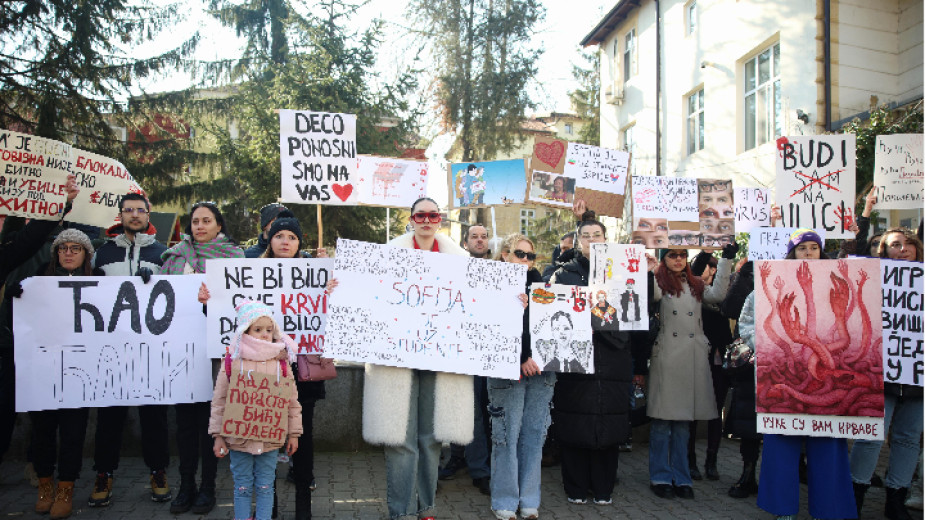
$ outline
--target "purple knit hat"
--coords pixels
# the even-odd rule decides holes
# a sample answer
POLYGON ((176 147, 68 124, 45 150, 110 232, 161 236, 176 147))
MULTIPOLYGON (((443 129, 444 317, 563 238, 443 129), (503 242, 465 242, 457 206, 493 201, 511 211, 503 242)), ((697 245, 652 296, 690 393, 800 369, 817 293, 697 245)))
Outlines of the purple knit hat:
POLYGON ((819 246, 821 251, 824 247, 821 237, 812 229, 806 228, 798 228, 790 236, 787 246, 787 256, 789 256, 792 250, 801 243, 808 241, 815 241, 819 246))

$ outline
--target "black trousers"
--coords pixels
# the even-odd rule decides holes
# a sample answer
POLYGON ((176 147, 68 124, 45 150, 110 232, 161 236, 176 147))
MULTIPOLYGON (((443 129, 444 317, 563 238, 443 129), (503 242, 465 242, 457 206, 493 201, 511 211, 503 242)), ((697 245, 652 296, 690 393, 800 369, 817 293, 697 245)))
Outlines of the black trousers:
MULTIPOLYGON (((94 470, 101 473, 110 473, 118 469, 124 429, 129 407, 121 406, 98 408, 95 437, 94 470)), ((140 422, 143 457, 146 465, 153 471, 165 470, 169 463, 167 405, 147 405, 137 407, 140 422)))
POLYGON ((211 402, 198 402, 175 405, 179 462, 179 470, 181 477, 181 481, 194 482, 200 459, 202 459, 201 487, 214 490, 217 467, 217 459, 214 454, 213 448, 214 441, 208 431, 211 408, 211 402))
MULTIPOLYGON (((711 359, 710 369, 711 368, 712 383, 716 405, 719 413, 719 417, 708 421, 707 446, 707 452, 717 453, 722 435, 723 429, 722 417, 723 417, 722 411, 731 383, 729 377, 720 365, 713 364, 711 359)), ((690 435, 688 445, 688 453, 691 454, 695 453, 697 421, 691 421, 690 426, 690 435)))
POLYGON ((600 450, 580 448, 561 444, 561 466, 564 488, 568 498, 579 499, 586 499, 589 489, 596 500, 606 500, 611 498, 616 483, 619 454, 618 446, 600 450))
POLYGON ((14 428, 16 416, 15 407, 15 379, 14 356, 12 348, 0 349, 0 462, 8 450, 10 445, 14 428))
POLYGON ((311 495, 310 484, 314 477, 313 468, 314 461, 313 442, 313 413, 317 399, 310 397, 303 397, 301 392, 298 399, 302 407, 302 415, 303 433, 299 440, 298 450, 292 455, 292 460, 296 489, 296 506, 297 518, 311 518, 311 495), (304 496, 307 500, 302 499, 304 496))
POLYGON ((58 468, 58 480, 63 481, 74 481, 78 478, 82 465, 83 449, 88 421, 89 409, 85 408, 50 410, 29 412, 32 423, 32 447, 34 468, 39 478, 53 477, 56 463, 58 468))
POLYGON ((760 439, 743 438, 740 443, 740 454, 744 463, 757 463, 760 455, 761 441, 760 439))

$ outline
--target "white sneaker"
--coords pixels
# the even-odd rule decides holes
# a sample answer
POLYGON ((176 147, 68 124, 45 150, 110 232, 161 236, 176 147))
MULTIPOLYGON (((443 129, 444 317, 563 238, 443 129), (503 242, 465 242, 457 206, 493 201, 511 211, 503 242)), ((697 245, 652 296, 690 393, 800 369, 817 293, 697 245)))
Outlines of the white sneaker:
POLYGON ((583 498, 573 498, 569 497, 568 500, 569 503, 582 505, 587 504, 587 500, 583 498))
POLYGON ((521 517, 525 520, 538 520, 539 516, 538 515, 538 510, 531 508, 521 508, 520 511, 521 517))
POLYGON ((491 510, 497 520, 516 520, 516 514, 514 511, 500 510, 491 510))
POLYGON ((594 499, 593 502, 596 505, 610 505, 613 503, 612 498, 602 500, 594 499))
POLYGON ((918 510, 923 510, 923 502, 922 483, 921 477, 916 481, 914 481, 909 493, 909 496, 904 503, 906 507, 918 510))

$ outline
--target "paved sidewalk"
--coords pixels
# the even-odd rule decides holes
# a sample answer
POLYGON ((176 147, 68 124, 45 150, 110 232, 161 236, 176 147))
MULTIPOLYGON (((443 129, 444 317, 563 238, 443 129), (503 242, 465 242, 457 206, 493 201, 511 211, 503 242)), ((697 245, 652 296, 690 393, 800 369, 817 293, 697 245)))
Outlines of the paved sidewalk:
MULTIPOLYGON (((737 441, 723 439, 718 466, 722 480, 715 482, 706 480, 695 482, 695 500, 659 499, 648 490, 647 445, 638 442, 631 453, 622 452, 613 506, 576 505, 568 504, 562 488, 560 467, 544 468, 541 516, 544 520, 587 519, 658 519, 662 520, 699 519, 773 519, 772 515, 757 509, 754 497, 740 500, 729 498, 726 493, 741 471, 737 441)), ((387 519, 385 467, 381 450, 355 453, 317 453, 315 473, 319 487, 313 496, 313 518, 336 519, 387 519)), ((75 519, 170 519, 169 504, 154 504, 148 497, 148 479, 141 457, 123 458, 115 478, 113 503, 107 508, 90 508, 85 505, 92 485, 92 460, 85 459, 83 472, 75 493, 75 519)), ((476 491, 463 471, 453 480, 440 482, 437 497, 437 519, 491 519, 489 498, 476 491)), ((23 462, 8 461, 0 465, 0 518, 44 518, 32 511, 37 492, 23 477, 23 462)), ((219 464, 218 506, 202 519, 232 519, 232 480, 226 459, 219 464)), ((286 468, 281 464, 279 470, 280 519, 287 520, 294 517, 294 486, 284 480, 286 468)), ((885 491, 873 487, 868 493, 862 519, 882 519, 885 491)), ((170 485, 176 486, 179 482, 175 457, 168 472, 170 485)), ((800 520, 807 520, 806 489, 803 485, 800 520)), ((699 440, 698 455, 702 465, 706 440, 699 440)), ((888 449, 883 449, 878 473, 882 475, 888 449)), ((185 514, 178 517, 193 519, 195 515, 185 514)))

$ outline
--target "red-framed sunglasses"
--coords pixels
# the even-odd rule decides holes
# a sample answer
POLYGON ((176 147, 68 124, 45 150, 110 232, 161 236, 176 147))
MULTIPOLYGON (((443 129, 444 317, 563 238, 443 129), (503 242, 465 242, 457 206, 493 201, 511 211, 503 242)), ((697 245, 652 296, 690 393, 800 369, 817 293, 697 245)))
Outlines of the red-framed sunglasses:
POLYGON ((442 220, 442 215, 438 212, 418 212, 411 215, 411 219, 416 223, 424 223, 428 221, 431 223, 440 223, 442 220))

